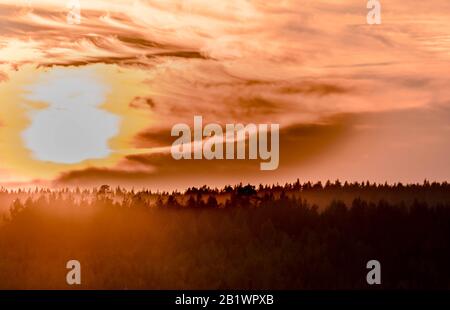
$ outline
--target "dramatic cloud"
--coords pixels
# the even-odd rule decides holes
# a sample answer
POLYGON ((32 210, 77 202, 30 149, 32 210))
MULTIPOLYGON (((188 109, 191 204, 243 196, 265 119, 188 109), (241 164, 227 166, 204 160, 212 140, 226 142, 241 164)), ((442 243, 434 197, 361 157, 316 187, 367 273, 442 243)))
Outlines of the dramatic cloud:
MULTIPOLYGON (((360 174, 346 174, 346 158, 337 158, 337 148, 346 146, 356 153, 362 153, 354 140, 365 125, 360 123, 370 115, 375 119, 387 115, 402 117, 402 110, 417 115, 425 113, 438 113, 449 106, 450 96, 448 67, 450 60, 450 3, 440 0, 382 3, 382 25, 366 25, 366 2, 359 0, 333 1, 307 1, 285 0, 274 2, 259 0, 237 0, 217 1, 201 0, 81 1, 81 25, 67 24, 67 10, 65 1, 18 1, 0 0, 0 95, 8 100, 6 109, 18 115, 13 122, 0 114, 0 124, 5 123, 2 137, 18 137, 30 124, 29 115, 41 110, 46 102, 27 102, 27 109, 23 107, 27 87, 49 71, 64 67, 81 70, 86 67, 102 75, 114 92, 105 101, 105 109, 124 121, 119 134, 110 144, 112 155, 104 160, 89 160, 73 165, 55 165, 38 163, 27 146, 22 150, 9 146, 13 138, 0 140, 5 173, 0 172, 0 180, 56 179, 61 182, 87 182, 86 178, 98 182, 116 180, 129 183, 153 181, 164 186, 177 179, 184 184, 195 171, 226 171, 220 177, 202 176, 195 180, 216 183, 253 180, 271 181, 284 180, 295 176, 314 177, 314 173, 302 173, 314 167, 318 178, 328 178, 321 167, 311 163, 310 158, 336 157, 332 162, 343 167, 328 177, 360 178, 360 174), (193 115, 203 115, 205 122, 230 123, 280 123, 282 130, 282 159, 279 171, 264 175, 257 171, 257 164, 250 162, 174 162, 167 153, 171 143, 170 128, 177 123, 192 123, 193 115), (246 177, 235 177, 244 170, 246 177)), ((422 171, 407 176, 407 181, 425 177, 449 178, 450 171, 426 174, 422 171)), ((448 121, 443 119, 435 135, 448 134, 448 121)), ((383 181, 383 172, 371 171, 367 178, 383 181)), ((431 152, 450 149, 448 142, 442 141, 431 152)), ((407 154, 399 152, 391 160, 398 161, 407 154)), ((409 136, 401 143, 414 144, 414 138, 409 136)), ((372 141, 390 137, 369 135, 372 141)), ((398 179, 405 179, 403 172, 399 172, 398 179)), ((434 160, 430 154, 425 160, 434 160)))

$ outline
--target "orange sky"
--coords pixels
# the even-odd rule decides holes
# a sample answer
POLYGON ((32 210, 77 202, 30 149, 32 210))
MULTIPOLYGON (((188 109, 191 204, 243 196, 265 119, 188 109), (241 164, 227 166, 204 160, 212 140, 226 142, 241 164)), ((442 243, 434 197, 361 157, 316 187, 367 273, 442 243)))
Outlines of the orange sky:
POLYGON ((398 182, 420 182, 424 180, 449 181, 448 154, 450 150, 450 3, 445 0, 382 1, 382 25, 366 25, 367 8, 364 0, 321 1, 205 0, 112 1, 100 0, 81 1, 81 25, 68 25, 66 1, 0 0, 0 183, 6 185, 98 185, 103 183, 160 189, 171 189, 204 184, 221 186, 227 183, 256 182, 280 183, 298 178, 305 180, 339 179, 353 181, 398 182), (201 115, 206 123, 280 123, 280 167, 274 171, 259 171, 259 161, 174 161, 167 150, 175 139, 169 133, 176 123, 192 124, 194 115, 201 115))

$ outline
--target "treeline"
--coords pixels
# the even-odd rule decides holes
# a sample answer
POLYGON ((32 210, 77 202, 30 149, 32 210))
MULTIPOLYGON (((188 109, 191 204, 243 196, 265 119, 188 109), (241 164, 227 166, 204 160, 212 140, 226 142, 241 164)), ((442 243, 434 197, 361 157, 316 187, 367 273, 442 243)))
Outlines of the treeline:
POLYGON ((67 188, 55 190, 43 189, 14 190, 0 189, 0 204, 9 205, 14 201, 19 199, 21 204, 28 200, 33 200, 39 197, 54 200, 66 199, 85 203, 93 199, 109 199, 127 206, 171 208, 217 208, 254 207, 278 204, 285 205, 297 205, 308 204, 322 210, 334 201, 341 201, 350 206, 355 198, 359 198, 369 203, 377 203, 381 201, 397 204, 401 203, 408 204, 419 201, 431 206, 438 206, 450 202, 450 184, 446 182, 442 183, 425 181, 421 184, 379 184, 366 182, 362 183, 342 183, 338 180, 334 182, 329 181, 324 184, 320 182, 314 183, 308 182, 302 183, 298 180, 295 182, 282 185, 261 185, 257 186, 240 184, 219 189, 205 186, 199 188, 193 187, 183 192, 175 191, 171 193, 147 190, 129 190, 120 187, 114 188, 104 185, 99 188, 87 189, 71 189, 67 188))
POLYGON ((361 185, 357 188, 343 185, 306 186, 295 183, 286 186, 256 187, 249 185, 239 185, 222 189, 192 188, 183 193, 157 193, 109 188, 105 185, 97 189, 79 193, 68 190, 39 192, 24 199, 15 199, 0 229, 0 288, 22 288, 28 289, 69 288, 65 281, 65 265, 68 260, 77 259, 82 263, 82 288, 91 289, 380 289, 450 289, 450 209, 448 184, 429 184, 400 186, 385 186, 361 185), (350 203, 335 198, 323 209, 304 198, 309 190, 337 197, 343 190, 355 193, 350 203), (381 263, 382 285, 370 287, 366 281, 366 262, 376 259, 381 263), (396 203, 383 198, 375 202, 360 197, 367 195, 371 197, 387 197, 390 191, 396 194, 396 203))
MULTIPOLYGON (((302 183, 298 178, 296 182, 292 183, 265 185, 261 184, 258 186, 238 184, 234 186, 228 185, 220 189, 216 188, 212 188, 206 185, 200 188, 194 187, 189 188, 183 193, 190 194, 197 193, 212 194, 222 194, 235 192, 236 193, 247 190, 268 191, 326 191, 331 190, 354 191, 380 191, 411 192, 422 191, 445 192, 450 192, 450 183, 446 182, 431 182, 425 179, 423 183, 407 184, 400 183, 390 184, 386 183, 382 184, 378 183, 364 182, 354 182, 328 181, 324 183, 320 181, 315 183, 311 182, 302 183)), ((69 188, 55 189, 34 187, 34 189, 30 188, 9 189, 4 187, 0 187, 0 195, 38 194, 61 193, 84 194, 82 195, 113 193, 116 195, 121 195, 127 193, 136 193, 135 189, 128 190, 119 186, 114 189, 107 185, 104 185, 99 188, 95 187, 91 189, 69 188)), ((137 192, 153 193, 152 191, 143 189, 137 192)), ((156 194, 167 195, 171 193, 163 192, 157 191, 156 194)), ((171 194, 180 194, 180 191, 175 191, 171 194)))

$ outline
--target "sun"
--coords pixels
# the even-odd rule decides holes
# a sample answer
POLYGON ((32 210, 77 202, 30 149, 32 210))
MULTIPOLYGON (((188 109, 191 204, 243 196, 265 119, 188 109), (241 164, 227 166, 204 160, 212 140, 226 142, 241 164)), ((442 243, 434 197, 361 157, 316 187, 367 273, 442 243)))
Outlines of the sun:
MULTIPOLYGON (((24 181, 52 179, 62 172, 89 167, 110 167, 115 165, 126 155, 133 152, 134 147, 133 143, 135 135, 149 126, 152 121, 151 110, 146 111, 130 109, 130 102, 137 97, 149 95, 149 88, 144 83, 146 74, 138 70, 128 70, 112 65, 97 64, 81 67, 58 67, 38 69, 27 65, 16 72, 9 72, 9 81, 0 84, 0 96, 3 102, 0 108, 0 149, 1 169, 15 180, 24 181)), ((0 174, 0 182, 4 181, 0 174)))
POLYGON ((70 70, 59 68, 44 73, 39 81, 27 88, 26 99, 36 102, 43 102, 48 105, 43 109, 30 111, 28 114, 31 120, 30 126, 22 133, 23 142, 32 153, 33 158, 42 161, 65 164, 74 164, 93 159, 100 159, 108 157, 111 153, 108 141, 119 133, 120 117, 102 109, 100 107, 106 100, 107 93, 111 90, 96 75, 95 70, 91 67, 87 67, 76 70, 70 70))

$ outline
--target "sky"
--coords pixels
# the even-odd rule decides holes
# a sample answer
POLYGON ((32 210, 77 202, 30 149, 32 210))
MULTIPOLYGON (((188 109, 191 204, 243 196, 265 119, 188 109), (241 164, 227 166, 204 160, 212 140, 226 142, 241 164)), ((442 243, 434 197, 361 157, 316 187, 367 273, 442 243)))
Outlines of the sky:
POLYGON ((276 2, 259 0, 152 0, 142 1, 80 0, 81 24, 69 24, 67 18, 69 1, 59 0, 0 0, 0 184, 8 186, 94 186, 105 184, 163 189, 179 189, 206 184, 212 186, 240 183, 282 183, 297 180, 323 181, 339 179, 343 181, 399 182, 450 181, 448 158, 450 141, 450 2, 446 0, 381 1, 383 22, 379 25, 367 25, 367 2, 363 0, 281 0, 276 2), (193 124, 194 115, 202 116, 205 123, 280 124, 280 162, 277 170, 261 172, 259 160, 174 160, 170 153, 172 127, 180 123, 193 124))

